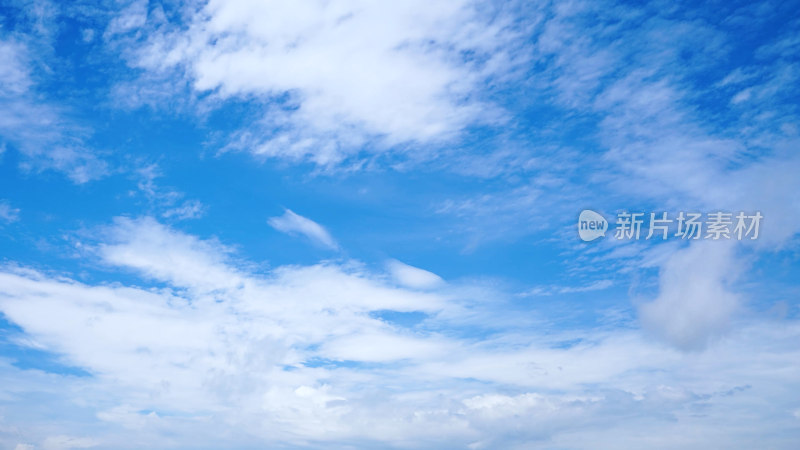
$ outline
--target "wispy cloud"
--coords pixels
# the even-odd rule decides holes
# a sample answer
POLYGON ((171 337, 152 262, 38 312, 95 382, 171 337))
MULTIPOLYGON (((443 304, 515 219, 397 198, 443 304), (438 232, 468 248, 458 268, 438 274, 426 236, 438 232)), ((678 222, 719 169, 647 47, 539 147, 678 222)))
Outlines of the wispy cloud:
POLYGON ((613 281, 607 279, 605 280, 599 280, 585 285, 567 286, 550 285, 542 286, 537 286, 521 294, 523 296, 548 296, 560 294, 567 294, 587 292, 603 290, 607 289, 613 286, 613 281))
MULTIPOLYGON (((165 23, 154 24, 146 45, 137 45, 130 62, 153 73, 181 69, 197 93, 211 93, 218 100, 252 98, 263 100, 269 114, 235 134, 228 148, 240 148, 262 156, 314 161, 321 165, 332 165, 367 148, 382 152, 397 144, 434 143, 455 136, 467 125, 498 121, 500 109, 475 95, 476 87, 495 75, 507 73, 511 55, 503 48, 512 25, 498 13, 493 21, 481 15, 471 2, 459 1, 432 4, 428 2, 366 3, 347 0, 316 4, 239 0, 235 1, 212 1, 195 11, 188 10, 188 27, 174 28, 165 23)), ((124 10, 113 22, 113 29, 141 26, 143 9, 124 10)))
POLYGON ((7 200, 0 200, 0 222, 10 223, 19 220, 19 214, 20 210, 17 208, 13 208, 7 200))
POLYGON ((107 165, 85 147, 84 140, 88 130, 66 119, 60 108, 54 104, 42 101, 31 74, 32 70, 31 62, 35 57, 26 44, 0 35, 0 57, 4 62, 0 72, 0 138, 13 145, 24 157, 21 163, 22 167, 34 171, 53 169, 64 172, 76 183, 83 183, 107 174, 107 165))
MULTIPOLYGON (((771 232, 755 245, 779 249, 800 232, 799 200, 789 194, 800 189, 798 178, 789 179, 789 172, 800 169, 800 159, 788 149, 798 147, 796 105, 786 101, 795 97, 797 70, 788 60, 795 54, 789 49, 797 26, 794 22, 761 46, 748 50, 749 64, 739 67, 729 53, 738 33, 725 29, 731 24, 711 23, 678 17, 667 17, 644 8, 603 5, 590 2, 573 2, 549 7, 550 17, 538 23, 534 51, 544 67, 529 74, 537 92, 547 91, 554 104, 577 115, 592 117, 584 132, 597 138, 580 152, 576 169, 565 174, 565 187, 520 185, 519 177, 508 175, 506 184, 489 195, 485 190, 465 200, 447 202, 440 212, 463 217, 467 227, 475 228, 477 246, 499 231, 504 236, 545 221, 568 224, 583 204, 614 210, 648 204, 652 208, 761 211, 774 220, 771 232), (743 106, 718 109, 703 103, 702 98, 719 96, 743 106), (719 80, 712 88, 697 80, 719 80), (696 46, 699 35, 707 45, 696 46)), ((689 348, 720 334, 746 298, 731 294, 730 279, 722 274, 738 273, 736 259, 753 244, 747 242, 733 249, 709 248, 706 253, 669 246, 661 247, 661 290, 651 308, 641 308, 643 321, 661 330, 657 334, 678 347, 689 348), (676 268, 686 262, 688 253, 699 260, 715 260, 716 269, 697 267, 707 287, 694 282, 695 272, 676 268), (689 303, 702 306, 705 320, 691 321, 692 308, 685 298, 696 298, 689 303), (656 327, 656 309, 671 314, 656 327), (697 286, 697 291, 688 292, 686 286, 697 286)), ((653 265, 627 266, 635 272, 649 270, 653 265)), ((587 249, 576 246, 570 253, 580 258, 587 249)), ((558 291, 558 287, 539 288, 539 295, 558 291)), ((528 177, 536 179, 535 169, 528 177)), ((553 156, 554 165, 562 160, 553 156)))
POLYGON ((159 185, 156 180, 163 176, 161 169, 155 164, 148 164, 134 170, 134 176, 137 180, 138 192, 131 192, 131 196, 138 193, 147 199, 149 208, 153 211, 158 211, 163 218, 180 220, 195 219, 202 217, 207 209, 203 203, 195 199, 185 199, 185 194, 174 189, 159 185))
POLYGON ((316 244, 332 249, 338 249, 338 244, 324 227, 310 219, 297 214, 287 208, 283 215, 268 219, 269 225, 279 231, 292 235, 300 234, 306 237, 316 244))
POLYGON ((203 204, 196 200, 184 201, 181 205, 166 210, 162 215, 165 218, 175 218, 183 220, 188 219, 196 219, 200 217, 204 214, 205 208, 203 204))

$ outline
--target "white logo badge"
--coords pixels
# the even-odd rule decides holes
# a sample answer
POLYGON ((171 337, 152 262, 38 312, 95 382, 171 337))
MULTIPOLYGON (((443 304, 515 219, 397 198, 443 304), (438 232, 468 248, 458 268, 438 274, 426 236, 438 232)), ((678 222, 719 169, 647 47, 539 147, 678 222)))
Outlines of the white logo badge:
POLYGON ((608 223, 604 217, 598 213, 591 210, 584 210, 579 214, 578 227, 579 238, 584 241, 588 242, 604 236, 608 228, 608 223))

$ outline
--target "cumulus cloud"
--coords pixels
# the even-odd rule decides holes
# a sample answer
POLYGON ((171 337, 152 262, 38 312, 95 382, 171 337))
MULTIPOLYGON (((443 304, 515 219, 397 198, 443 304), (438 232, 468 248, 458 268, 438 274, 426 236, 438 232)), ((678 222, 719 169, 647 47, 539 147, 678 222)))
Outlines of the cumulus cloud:
POLYGON ((292 235, 300 234, 306 237, 316 244, 332 249, 338 249, 338 244, 324 227, 308 218, 299 215, 288 209, 287 208, 283 215, 270 218, 268 221, 269 225, 279 231, 292 235))
POLYGON ((689 248, 675 252, 661 268, 660 291, 656 299, 640 306, 641 318, 644 326, 680 348, 688 350, 697 350, 705 347, 711 339, 718 338, 720 334, 726 331, 733 315, 741 306, 741 297, 731 286, 741 273, 742 269, 736 262, 734 246, 727 242, 715 241, 693 243, 689 248))

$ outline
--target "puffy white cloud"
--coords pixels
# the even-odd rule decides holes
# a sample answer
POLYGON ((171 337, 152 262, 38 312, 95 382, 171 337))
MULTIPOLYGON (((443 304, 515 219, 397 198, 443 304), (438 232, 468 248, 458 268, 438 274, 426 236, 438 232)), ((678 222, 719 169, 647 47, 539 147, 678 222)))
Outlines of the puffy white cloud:
POLYGON ((641 318, 645 326, 681 348, 694 350, 705 347, 709 340, 717 337, 728 328, 733 315, 741 306, 741 298, 731 286, 741 273, 742 268, 730 262, 735 260, 735 249, 731 243, 724 241, 707 241, 696 243, 685 249, 675 252, 663 266, 660 278, 660 292, 656 299, 640 306, 641 318))

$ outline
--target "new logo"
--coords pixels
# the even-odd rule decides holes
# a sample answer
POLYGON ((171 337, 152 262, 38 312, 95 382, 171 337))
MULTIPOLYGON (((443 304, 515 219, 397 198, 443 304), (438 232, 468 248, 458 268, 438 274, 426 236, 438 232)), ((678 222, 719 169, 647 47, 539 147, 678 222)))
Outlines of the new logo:
POLYGON ((584 210, 579 214, 578 225, 578 232, 581 240, 588 242, 604 236, 608 228, 608 223, 604 217, 598 213, 591 210, 584 210))

